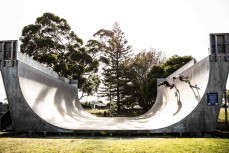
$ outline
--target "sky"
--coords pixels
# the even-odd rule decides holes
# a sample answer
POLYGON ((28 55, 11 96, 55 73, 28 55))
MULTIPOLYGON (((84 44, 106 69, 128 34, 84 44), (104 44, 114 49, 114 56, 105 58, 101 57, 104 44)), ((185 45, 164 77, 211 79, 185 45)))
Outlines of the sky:
MULTIPOLYGON (((48 12, 53 13, 58 16, 67 20, 73 31, 86 43, 86 41, 93 38, 93 34, 97 32, 100 29, 112 29, 113 23, 118 22, 125 35, 129 45, 132 45, 133 52, 137 53, 144 49, 154 48, 159 51, 163 51, 168 57, 176 54, 181 56, 186 55, 191 55, 199 61, 208 55, 209 41, 209 33, 229 33, 229 0, 64 0, 1 0, 0 19, 0 40, 18 40, 24 26, 35 23, 36 18, 42 16, 43 13, 48 12)), ((0 92, 0 99, 5 96, 4 93, 0 92)))

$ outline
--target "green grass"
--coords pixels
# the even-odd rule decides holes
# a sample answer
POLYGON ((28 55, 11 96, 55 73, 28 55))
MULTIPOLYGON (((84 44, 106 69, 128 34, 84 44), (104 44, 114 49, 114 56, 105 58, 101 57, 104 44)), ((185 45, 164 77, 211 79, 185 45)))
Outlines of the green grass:
POLYGON ((0 152, 7 152, 11 153, 16 152, 30 153, 31 152, 35 153, 46 152, 50 153, 55 152, 65 152, 69 153, 74 152, 88 152, 99 153, 116 152, 120 153, 125 152, 151 152, 166 153, 170 152, 174 153, 187 152, 216 153, 224 153, 229 152, 229 139, 222 139, 200 138, 178 138, 180 139, 172 138, 158 138, 150 139, 152 138, 142 139, 126 139, 122 140, 118 139, 108 139, 110 138, 104 139, 43 139, 21 138, 0 138, 0 152))
POLYGON ((105 110, 107 113, 109 109, 87 109, 85 110, 92 114, 100 113, 104 113, 105 110))
POLYGON ((87 109, 85 110, 92 114, 96 116, 103 117, 104 117, 104 113, 106 110, 106 114, 109 110, 110 109, 87 109))
POLYGON ((144 111, 139 109, 129 110, 123 110, 121 111, 117 114, 116 110, 102 109, 84 109, 88 112, 96 116, 103 117, 104 117, 104 113, 106 110, 106 117, 117 117, 118 114, 118 117, 131 117, 138 116, 144 114, 144 111))
MULTIPOLYGON (((220 110, 219 119, 218 117, 218 122, 225 122, 225 108, 221 108, 220 110)), ((227 113, 229 118, 229 108, 227 108, 227 113)))
MULTIPOLYGON (((219 117, 218 120, 218 124, 217 129, 220 130, 225 130, 226 126, 225 121, 225 108, 221 108, 220 111, 219 117)), ((229 108, 227 108, 227 113, 229 118, 229 108)), ((228 126, 229 128, 229 124, 228 122, 228 126)))

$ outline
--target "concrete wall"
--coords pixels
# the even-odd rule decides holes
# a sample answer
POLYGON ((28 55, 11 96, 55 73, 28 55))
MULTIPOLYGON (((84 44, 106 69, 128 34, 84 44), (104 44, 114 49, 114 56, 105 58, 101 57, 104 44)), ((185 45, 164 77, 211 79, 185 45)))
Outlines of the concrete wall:
MULTIPOLYGON (((55 127, 50 124, 49 124, 44 121, 33 112, 25 100, 23 95, 21 92, 18 77, 18 67, 5 67, 0 71, 2 71, 2 75, 5 87, 11 113, 13 127, 15 132, 39 131, 50 131, 57 132, 62 129, 60 129, 55 127)), ((28 89, 30 85, 28 83, 28 89)))

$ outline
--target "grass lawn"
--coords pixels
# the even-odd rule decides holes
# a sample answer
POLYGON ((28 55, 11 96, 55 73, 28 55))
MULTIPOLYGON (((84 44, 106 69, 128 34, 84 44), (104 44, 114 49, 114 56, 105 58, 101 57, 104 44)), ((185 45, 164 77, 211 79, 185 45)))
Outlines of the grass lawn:
MULTIPOLYGON (((225 122, 225 108, 221 108, 220 111, 219 117, 218 121, 221 122, 225 122)), ((227 113, 229 118, 229 108, 227 108, 227 113)))
POLYGON ((87 109, 85 110, 92 114, 96 116, 100 116, 100 117, 104 116, 104 112, 106 111, 106 112, 110 111, 107 109, 87 109))
POLYGON ((229 139, 197 138, 147 138, 137 139, 139 138, 131 139, 113 139, 109 138, 101 139, 48 139, 20 138, 0 138, 0 152, 9 152, 7 153, 20 152, 24 153, 29 152, 35 153, 48 152, 48 153, 55 152, 67 152, 65 153, 74 152, 99 152, 104 153, 111 152, 109 153, 115 152, 119 153, 126 152, 151 152, 166 153, 171 152, 178 153, 182 152, 187 153, 185 152, 218 153, 225 153, 229 152, 229 139))
MULTIPOLYGON (((218 125, 217 129, 220 130, 224 130, 226 126, 225 123, 225 108, 222 108, 221 107, 219 116, 218 121, 218 125)), ((227 112, 228 116, 229 117, 229 108, 227 108, 227 112)), ((229 128, 229 123, 228 126, 229 128)), ((228 121, 229 119, 228 117, 228 121)))

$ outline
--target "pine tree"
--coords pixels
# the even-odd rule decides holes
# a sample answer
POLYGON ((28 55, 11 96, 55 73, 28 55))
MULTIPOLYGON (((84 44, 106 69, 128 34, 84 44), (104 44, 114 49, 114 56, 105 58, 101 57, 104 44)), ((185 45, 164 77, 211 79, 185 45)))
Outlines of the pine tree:
POLYGON ((114 102, 116 102, 117 106, 117 112, 119 112, 121 108, 122 99, 121 96, 123 91, 122 90, 122 85, 125 81, 125 78, 124 73, 122 67, 123 63, 130 57, 131 47, 130 45, 127 45, 128 42, 125 37, 124 33, 119 26, 120 25, 116 22, 114 25, 112 30, 108 30, 102 29, 97 32, 94 36, 98 36, 99 37, 99 41, 101 44, 102 57, 102 61, 107 65, 103 68, 104 72, 102 74, 104 78, 102 81, 104 86, 105 86, 101 91, 103 95, 110 95, 110 97, 112 97, 114 102))

